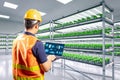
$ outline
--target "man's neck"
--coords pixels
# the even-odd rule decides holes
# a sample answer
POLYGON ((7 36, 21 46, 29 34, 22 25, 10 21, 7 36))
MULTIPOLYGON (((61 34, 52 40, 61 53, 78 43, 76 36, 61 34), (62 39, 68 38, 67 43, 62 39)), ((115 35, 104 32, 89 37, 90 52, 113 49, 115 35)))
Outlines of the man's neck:
POLYGON ((33 31, 29 29, 30 30, 24 30, 27 32, 31 32, 29 33, 35 34, 34 31, 33 31))

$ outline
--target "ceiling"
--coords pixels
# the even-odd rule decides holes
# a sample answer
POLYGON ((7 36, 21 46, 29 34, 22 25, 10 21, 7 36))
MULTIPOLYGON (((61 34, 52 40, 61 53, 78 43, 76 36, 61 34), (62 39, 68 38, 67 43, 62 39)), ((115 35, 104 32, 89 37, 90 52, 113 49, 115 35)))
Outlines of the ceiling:
MULTIPOLYGON (((71 14, 78 11, 86 9, 100 3, 103 0, 74 0, 66 5, 63 4, 58 2, 59 1, 53 0, 0 0, 0 14, 2 14, 10 16, 10 19, 9 20, 0 18, 0 33, 14 33, 18 32, 22 30, 25 30, 23 29, 25 28, 20 26, 24 26, 23 23, 23 18, 24 14, 28 9, 33 8, 38 9, 40 11, 47 13, 44 17, 43 15, 43 20, 42 24, 47 23, 48 21, 60 18, 69 14, 71 14), (9 8, 3 7, 3 4, 5 1, 19 5, 18 6, 18 8, 14 10, 15 9, 11 9, 9 8), (17 28, 13 27, 15 26, 19 26, 17 28), (8 27, 8 26, 12 24, 12 26, 8 27), (7 29, 7 30, 5 29, 6 27, 7 29), (6 26, 3 26, 4 25, 6 26)), ((114 15, 115 21, 119 21, 120 19, 120 4, 119 6, 120 0, 105 0, 106 3, 113 9, 114 9, 114 15)))

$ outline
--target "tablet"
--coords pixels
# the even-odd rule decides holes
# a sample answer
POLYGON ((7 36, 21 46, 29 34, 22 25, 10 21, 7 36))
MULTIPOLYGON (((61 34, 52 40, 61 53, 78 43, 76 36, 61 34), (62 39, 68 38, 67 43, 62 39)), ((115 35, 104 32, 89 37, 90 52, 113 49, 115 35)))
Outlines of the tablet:
POLYGON ((64 44, 58 43, 46 42, 45 45, 45 50, 46 54, 48 54, 49 56, 49 54, 58 56, 62 56, 64 48, 64 44))

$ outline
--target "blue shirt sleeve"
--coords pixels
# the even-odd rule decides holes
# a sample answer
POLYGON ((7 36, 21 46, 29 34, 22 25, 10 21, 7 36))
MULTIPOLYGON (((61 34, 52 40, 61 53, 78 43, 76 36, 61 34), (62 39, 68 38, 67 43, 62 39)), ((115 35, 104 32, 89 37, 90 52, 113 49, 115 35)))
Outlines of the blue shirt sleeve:
POLYGON ((44 46, 42 42, 41 41, 37 41, 33 48, 32 49, 33 54, 37 59, 39 63, 43 63, 47 61, 47 55, 46 55, 44 46))

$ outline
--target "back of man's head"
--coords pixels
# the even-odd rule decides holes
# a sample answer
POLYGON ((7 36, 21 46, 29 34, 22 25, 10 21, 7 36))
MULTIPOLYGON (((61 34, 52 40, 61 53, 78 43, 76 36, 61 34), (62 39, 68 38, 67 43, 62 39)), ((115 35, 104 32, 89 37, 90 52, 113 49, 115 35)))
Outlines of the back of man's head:
POLYGON ((33 26, 39 22, 40 24, 42 22, 42 18, 40 12, 38 10, 34 9, 31 9, 27 10, 24 16, 25 28, 28 29, 33 28, 33 26))

